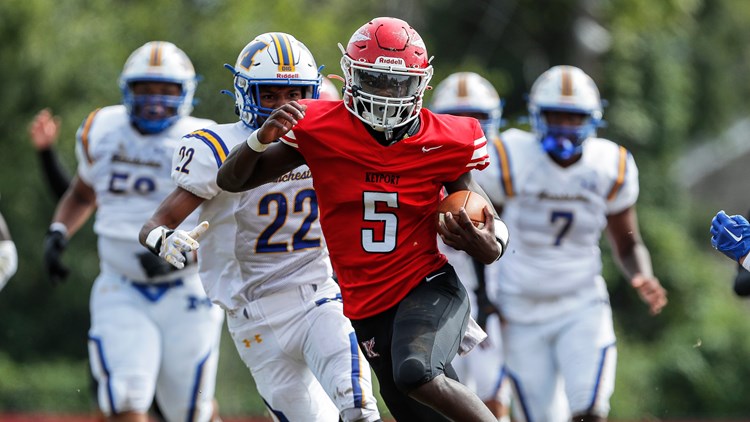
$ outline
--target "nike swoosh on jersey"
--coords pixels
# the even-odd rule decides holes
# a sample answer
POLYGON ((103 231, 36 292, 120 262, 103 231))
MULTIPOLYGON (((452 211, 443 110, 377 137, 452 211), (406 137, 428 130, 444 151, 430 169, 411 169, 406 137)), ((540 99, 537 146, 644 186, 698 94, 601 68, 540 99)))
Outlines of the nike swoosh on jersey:
POLYGON ((444 272, 440 272, 440 273, 425 277, 426 282, 430 282, 431 281, 435 278, 444 274, 446 273, 444 272))
POLYGON ((734 234, 726 227, 724 227, 724 229, 735 241, 739 242, 742 240, 743 236, 744 235, 740 235, 739 237, 734 234))
POLYGON ((425 153, 426 153, 430 151, 438 149, 442 147, 442 145, 438 145, 440 146, 430 147, 429 148, 425 146, 422 147, 422 152, 425 153))

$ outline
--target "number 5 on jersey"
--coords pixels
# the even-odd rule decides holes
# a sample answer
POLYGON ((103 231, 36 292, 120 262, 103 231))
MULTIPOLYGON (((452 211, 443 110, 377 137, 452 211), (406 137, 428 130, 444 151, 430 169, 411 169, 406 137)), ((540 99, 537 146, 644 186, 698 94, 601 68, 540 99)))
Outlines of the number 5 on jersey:
POLYGON ((367 191, 363 193, 364 221, 382 223, 383 228, 382 232, 376 233, 375 229, 369 228, 363 228, 361 234, 361 241, 363 249, 368 252, 377 253, 386 253, 391 252, 396 248, 397 242, 398 218, 395 212, 382 212, 383 208, 398 210, 398 192, 373 192, 367 191))

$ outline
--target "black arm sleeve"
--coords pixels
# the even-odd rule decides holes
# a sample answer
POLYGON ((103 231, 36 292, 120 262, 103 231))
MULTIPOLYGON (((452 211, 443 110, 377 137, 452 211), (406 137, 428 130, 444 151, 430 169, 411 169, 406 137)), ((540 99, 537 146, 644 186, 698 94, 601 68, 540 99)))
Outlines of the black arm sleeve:
POLYGON ((45 177, 48 185, 54 196, 59 200, 63 195, 70 184, 71 178, 67 171, 62 165, 57 154, 52 147, 48 149, 39 151, 38 153, 44 177, 45 177))
POLYGON ((750 273, 741 266, 739 266, 733 285, 735 293, 739 296, 745 297, 746 296, 750 296, 750 273))

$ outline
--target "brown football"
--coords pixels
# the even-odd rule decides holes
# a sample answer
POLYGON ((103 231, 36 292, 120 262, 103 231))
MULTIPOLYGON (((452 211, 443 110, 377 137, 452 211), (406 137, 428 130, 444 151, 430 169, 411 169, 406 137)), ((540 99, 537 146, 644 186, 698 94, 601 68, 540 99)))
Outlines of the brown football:
POLYGON ((438 221, 443 221, 445 212, 450 212, 457 221, 459 217, 459 210, 463 207, 474 224, 478 228, 483 228, 485 220, 483 210, 485 206, 489 205, 485 199, 480 195, 474 192, 467 190, 452 192, 440 202, 438 208, 438 221))

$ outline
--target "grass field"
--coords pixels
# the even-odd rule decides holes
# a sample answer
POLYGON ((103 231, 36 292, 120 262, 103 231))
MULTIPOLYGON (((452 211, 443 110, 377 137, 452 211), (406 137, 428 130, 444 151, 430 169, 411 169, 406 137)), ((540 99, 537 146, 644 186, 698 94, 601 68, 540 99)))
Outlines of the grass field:
MULTIPOLYGON (((84 360, 73 362, 49 362, 34 364, 24 364, 15 362, 0 351, 0 422, 95 422, 94 414, 96 407, 90 387, 88 363, 84 360)), ((257 391, 250 372, 239 357, 230 337, 225 328, 222 335, 221 352, 217 377, 216 396, 219 402, 223 422, 250 422, 271 421, 270 417, 265 417, 266 409, 257 391)), ((386 418, 390 416, 386 409, 381 406, 381 413, 386 418)))
MULTIPOLYGON (((22 364, 14 361, 0 352, 0 422, 98 422, 94 416, 95 407, 90 390, 88 375, 88 366, 85 360, 74 362, 46 362, 42 364, 22 364)), ((270 422, 272 419, 266 415, 265 407, 257 392, 249 371, 239 357, 225 329, 222 339, 220 363, 217 378, 216 396, 219 401, 223 422, 270 422)), ((698 422, 698 419, 668 419, 650 418, 644 421, 630 420, 612 420, 616 422, 698 422)), ((745 417, 731 420, 727 419, 704 418, 702 422, 750 422, 750 418, 745 417)), ((380 400, 381 413, 386 421, 392 419, 380 400)), ((376 390, 378 381, 374 380, 376 390)))

